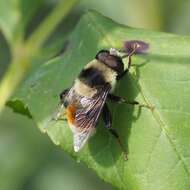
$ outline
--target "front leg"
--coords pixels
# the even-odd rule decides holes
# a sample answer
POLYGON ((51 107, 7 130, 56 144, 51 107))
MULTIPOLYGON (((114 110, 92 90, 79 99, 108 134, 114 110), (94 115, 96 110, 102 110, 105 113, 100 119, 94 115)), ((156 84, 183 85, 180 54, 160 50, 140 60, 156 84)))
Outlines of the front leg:
POLYGON ((52 119, 50 120, 54 121, 65 120, 63 121, 67 120, 66 117, 66 110, 63 104, 64 103, 60 103, 58 106, 56 111, 53 115, 52 119))
POLYGON ((125 98, 117 96, 112 94, 108 94, 108 99, 115 103, 124 103, 132 105, 138 105, 140 107, 144 107, 148 108, 152 110, 154 108, 150 106, 145 104, 142 104, 137 101, 130 101, 125 98))
POLYGON ((126 69, 124 72, 118 75, 117 74, 116 80, 119 80, 123 78, 126 74, 127 72, 128 74, 129 69, 126 69))
POLYGON ((125 55, 120 58, 125 59, 123 58, 128 57, 128 61, 127 68, 124 72, 117 76, 117 80, 119 80, 123 78, 126 74, 126 72, 127 74, 131 66, 132 61, 132 57, 135 53, 138 48, 139 48, 139 44, 138 43, 134 43, 132 47, 132 51, 130 53, 125 55))
POLYGON ((128 73, 131 66, 131 57, 133 54, 134 53, 128 55, 128 65, 127 69, 122 72, 121 74, 117 75, 116 79, 119 80, 121 79, 128 73))
POLYGON ((64 102, 64 99, 67 94, 68 93, 70 89, 68 88, 64 90, 59 94, 61 95, 59 95, 61 102, 64 102))
POLYGON ((57 108, 55 113, 53 113, 51 117, 48 121, 45 127, 46 128, 50 127, 49 126, 54 124, 58 121, 62 120, 63 121, 67 120, 66 116, 65 111, 64 105, 60 103, 57 108))

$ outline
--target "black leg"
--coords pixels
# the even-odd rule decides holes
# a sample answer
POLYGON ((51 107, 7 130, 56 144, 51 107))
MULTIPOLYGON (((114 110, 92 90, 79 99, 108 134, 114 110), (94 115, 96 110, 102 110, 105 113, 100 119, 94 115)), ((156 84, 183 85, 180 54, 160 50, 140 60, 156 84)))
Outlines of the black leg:
POLYGON ((47 123, 47 126, 44 128, 48 128, 50 125, 51 124, 56 123, 58 121, 63 120, 61 121, 66 121, 67 120, 65 116, 65 110, 64 105, 60 103, 57 108, 56 111, 52 116, 47 123))
POLYGON ((128 64, 127 68, 124 72, 117 76, 117 80, 119 80, 123 78, 124 75, 125 77, 125 75, 129 70, 131 66, 132 60, 131 61, 132 56, 135 54, 137 47, 138 49, 138 44, 135 43, 133 49, 128 55, 124 55, 122 58, 122 59, 126 57, 128 57, 128 64))
POLYGON ((66 115, 64 114, 66 114, 64 105, 62 104, 64 103, 59 103, 58 107, 57 107, 56 111, 53 115, 52 120, 51 118, 52 121, 67 120, 66 117, 66 115))
POLYGON ((127 74, 129 70, 127 68, 124 72, 119 75, 118 74, 116 79, 119 80, 123 78, 126 74, 126 72, 127 74))
POLYGON ((124 72, 117 76, 117 80, 119 80, 123 78, 126 74, 126 72, 127 74, 131 66, 131 56, 134 54, 129 54, 128 57, 128 66, 126 70, 124 72))
POLYGON ((105 104, 103 108, 103 120, 105 124, 105 126, 109 131, 117 140, 125 156, 126 161, 127 159, 127 154, 123 145, 117 132, 113 127, 112 129, 112 119, 111 114, 108 108, 107 104, 105 104))
POLYGON ((130 101, 122 97, 117 96, 112 94, 108 94, 108 100, 109 98, 112 102, 117 103, 124 103, 132 105, 138 105, 140 107, 145 107, 150 109, 154 109, 150 106, 145 104, 140 104, 139 102, 135 101, 130 101))
POLYGON ((128 65, 127 70, 129 70, 131 66, 131 61, 132 63, 131 58, 134 53, 133 51, 130 55, 129 53, 128 60, 128 65))
POLYGON ((53 116, 52 121, 67 121, 67 118, 63 115, 60 116, 54 117, 53 116))
POLYGON ((105 102, 105 106, 104 104, 102 115, 103 113, 103 120, 105 124, 106 128, 110 129, 111 127, 112 129, 112 119, 111 114, 106 103, 105 102))
POLYGON ((62 102, 63 102, 66 95, 70 89, 66 89, 62 91, 59 96, 61 101, 62 102))

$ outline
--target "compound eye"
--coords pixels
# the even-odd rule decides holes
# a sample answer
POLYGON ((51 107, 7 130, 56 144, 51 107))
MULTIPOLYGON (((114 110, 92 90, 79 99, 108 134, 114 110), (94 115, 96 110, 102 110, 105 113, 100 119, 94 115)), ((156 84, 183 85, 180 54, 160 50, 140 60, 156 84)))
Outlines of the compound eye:
POLYGON ((109 51, 107 50, 100 50, 96 55, 95 57, 96 59, 102 61, 100 60, 105 59, 105 56, 106 58, 109 54, 109 51))

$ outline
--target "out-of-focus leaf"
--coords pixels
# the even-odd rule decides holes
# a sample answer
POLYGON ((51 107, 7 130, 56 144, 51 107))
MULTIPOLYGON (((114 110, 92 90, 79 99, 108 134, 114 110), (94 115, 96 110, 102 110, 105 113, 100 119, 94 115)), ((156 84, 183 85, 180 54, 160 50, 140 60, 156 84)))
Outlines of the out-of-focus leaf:
POLYGON ((79 190, 108 189, 112 190, 111 186, 102 181, 91 171, 82 165, 75 162, 70 158, 66 156, 63 152, 57 148, 53 148, 53 144, 44 136, 38 132, 33 121, 21 115, 13 113, 10 109, 6 108, 3 112, 0 118, 0 189, 7 190, 23 190, 27 189, 40 190, 52 190, 52 188, 56 188, 57 190, 65 188, 72 190, 78 189, 79 190))
POLYGON ((170 0, 164 1, 166 0, 160 0, 159 2, 160 12, 162 17, 163 25, 163 30, 169 32, 181 34, 189 34, 188 29, 189 24, 188 20, 189 16, 189 0, 180 0, 182 1, 174 0, 170 0))
POLYGON ((49 160, 43 168, 39 172, 31 181, 30 188, 33 190, 53 190, 51 189, 61 190, 65 189, 72 190, 103 190, 107 189, 111 190, 115 189, 110 185, 106 183, 105 183, 96 176, 94 172, 91 171, 82 164, 77 163, 72 159, 65 155, 63 151, 55 149, 55 151, 50 155, 49 160))
POLYGON ((27 24, 30 20, 31 18, 34 14, 37 9, 41 6, 42 2, 42 0, 34 0, 30 1, 20 0, 1 0, 0 3, 0 31, 1 29, 3 33, 9 43, 13 43, 16 38, 24 33, 24 30, 27 24))
POLYGON ((190 189, 190 129, 189 125, 190 121, 190 109, 189 105, 190 97, 190 85, 189 81, 190 73, 190 38, 169 34, 129 28, 118 24, 107 18, 93 12, 88 12, 81 20, 71 36, 70 41, 69 48, 65 54, 50 61, 43 65, 35 72, 30 75, 18 91, 13 100, 21 101, 29 110, 34 119, 42 131, 47 130, 48 134, 55 144, 60 145, 63 149, 76 158, 85 162, 91 168, 96 171, 99 176, 106 181, 111 183, 119 189, 142 190, 152 189, 159 190, 176 190, 181 189, 186 190, 190 189), (141 40, 149 44, 150 48, 147 56, 135 56, 132 63, 137 65, 131 69, 131 71, 118 85, 115 93, 131 100, 135 99, 143 103, 147 103, 156 107, 153 112, 147 109, 140 110, 129 105, 115 105, 111 107, 113 118, 113 127, 117 129, 128 151, 128 161, 124 160, 122 153, 116 141, 106 130, 101 123, 98 127, 96 135, 91 138, 87 146, 79 153, 74 153, 72 139, 72 134, 65 121, 61 121, 45 129, 49 120, 54 112, 59 100, 58 95, 64 89, 72 85, 72 82, 84 65, 94 58, 97 51, 103 48, 111 48, 109 47, 121 48, 125 40, 141 40))
POLYGON ((178 3, 178 4, 182 4, 178 7, 178 11, 176 11, 177 13, 172 17, 169 18, 171 19, 167 22, 170 24, 166 24, 167 28, 169 28, 170 31, 181 34, 189 34, 190 32, 190 24, 189 20, 190 14, 190 1, 186 0, 183 3, 179 2, 178 3))
POLYGON ((7 44, 5 39, 1 33, 0 34, 0 80, 5 71, 8 66, 8 64, 10 60, 10 52, 8 46, 8 44, 7 44))
POLYGON ((49 145, 48 141, 43 136, 38 133, 33 126, 35 126, 33 122, 25 117, 14 113, 9 109, 5 109, 3 113, 0 118, 0 169, 0 189, 6 190, 17 189, 21 189, 23 182, 27 180, 33 173, 44 161, 48 156, 51 151, 52 153, 52 147, 46 145, 49 145))
POLYGON ((121 0, 113 1, 115 0, 93 1, 84 0, 80 2, 83 8, 96 10, 99 12, 113 19, 119 23, 120 23, 134 27, 150 29, 155 29, 160 30, 162 26, 162 22, 160 12, 160 1, 154 0, 146 0, 142 1, 136 0, 121 0))

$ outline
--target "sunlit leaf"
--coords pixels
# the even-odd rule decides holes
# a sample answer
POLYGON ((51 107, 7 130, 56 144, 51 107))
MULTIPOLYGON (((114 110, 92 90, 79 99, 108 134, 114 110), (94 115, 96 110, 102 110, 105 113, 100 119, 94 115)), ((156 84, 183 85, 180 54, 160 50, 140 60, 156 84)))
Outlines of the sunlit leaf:
POLYGON ((27 107, 30 113, 42 131, 47 131, 47 133, 55 144, 59 145, 67 152, 79 161, 83 161, 91 168, 96 171, 101 178, 120 189, 141 190, 153 189, 158 190, 176 190, 180 189, 187 190, 190 188, 190 108, 189 104, 190 100, 190 53, 190 38, 169 34, 129 28, 118 24, 107 18, 93 12, 88 12, 81 20, 70 37, 68 49, 64 55, 53 59, 42 65, 39 69, 28 76, 26 80, 11 101, 12 103, 20 101, 27 107), (97 128, 97 132, 89 141, 89 142, 80 153, 74 153, 72 139, 72 134, 66 122, 61 121, 45 129, 47 122, 55 111, 57 105, 59 101, 59 93, 64 89, 71 86, 73 81, 84 65, 94 58, 97 51, 103 48, 121 48, 125 40, 140 40, 149 44, 149 52, 145 55, 136 55, 133 60, 134 67, 131 69, 130 73, 119 82, 115 93, 124 97, 154 106, 156 107, 153 112, 148 109, 141 109, 128 105, 110 105, 113 117, 113 127, 117 129, 128 151, 128 161, 124 160, 123 155, 116 141, 107 131, 101 122, 97 128))

